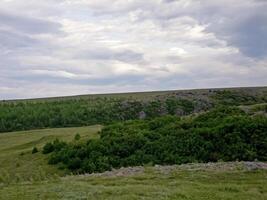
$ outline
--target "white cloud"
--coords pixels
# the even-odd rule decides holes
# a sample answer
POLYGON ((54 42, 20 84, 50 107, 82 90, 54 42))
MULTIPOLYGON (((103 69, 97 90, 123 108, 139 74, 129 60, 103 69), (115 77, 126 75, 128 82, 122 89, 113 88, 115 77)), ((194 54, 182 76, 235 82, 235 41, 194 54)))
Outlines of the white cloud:
POLYGON ((29 73, 32 73, 34 75, 46 75, 54 77, 58 77, 69 78, 71 78, 69 79, 77 77, 77 75, 66 71, 61 70, 57 71, 45 70, 29 70, 29 73))
POLYGON ((32 0, 25 2, 18 0, 8 1, 0 0, 0 98, 33 97, 87 93, 113 92, 188 88, 201 87, 209 87, 265 85, 267 73, 266 54, 266 32, 267 18, 263 11, 267 5, 265 1, 248 0, 204 1, 182 0, 88 0, 49 0, 40 2, 32 0))

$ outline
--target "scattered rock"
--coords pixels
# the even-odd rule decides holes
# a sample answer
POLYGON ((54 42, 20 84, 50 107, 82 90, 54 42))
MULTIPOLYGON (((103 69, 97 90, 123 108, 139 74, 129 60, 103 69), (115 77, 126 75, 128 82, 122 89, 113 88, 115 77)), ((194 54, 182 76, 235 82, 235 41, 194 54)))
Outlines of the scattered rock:
MULTIPOLYGON (((157 172, 164 174, 168 174, 174 171, 178 170, 199 171, 197 170, 206 171, 225 171, 242 170, 246 171, 259 170, 267 170, 267 163, 254 161, 256 162, 249 162, 245 161, 247 162, 228 162, 206 163, 194 163, 178 165, 168 165, 164 166, 160 165, 156 165, 153 167, 149 167, 149 169, 151 169, 157 172)), ((96 173, 79 175, 77 176, 85 177, 83 176, 92 177, 125 177, 137 175, 141 174, 145 172, 145 167, 141 166, 137 166, 135 167, 123 167, 119 169, 112 169, 111 171, 107 171, 102 173, 96 173)))
POLYGON ((146 117, 146 113, 144 111, 140 111, 142 112, 139 112, 139 117, 138 115, 139 119, 145 119, 146 117))
POLYGON ((136 166, 138 167, 129 167, 123 168, 125 167, 118 169, 112 169, 112 171, 107 171, 102 173, 98 173, 86 174, 80 176, 85 176, 102 177, 118 177, 131 176, 141 174, 144 172, 144 167, 140 166, 136 166))
POLYGON ((250 170, 248 171, 254 170, 263 169, 267 170, 267 163, 261 162, 243 162, 245 169, 250 170))

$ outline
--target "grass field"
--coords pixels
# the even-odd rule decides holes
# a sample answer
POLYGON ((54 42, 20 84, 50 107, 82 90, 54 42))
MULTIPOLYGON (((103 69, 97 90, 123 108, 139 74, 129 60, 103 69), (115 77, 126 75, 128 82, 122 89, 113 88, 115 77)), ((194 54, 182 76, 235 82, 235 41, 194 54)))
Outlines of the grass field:
POLYGON ((36 147, 40 150, 45 143, 53 140, 56 138, 58 138, 65 141, 69 141, 73 140, 75 135, 79 133, 81 137, 81 140, 88 140, 86 139, 97 137, 97 133, 101 128, 101 126, 97 125, 96 126, 73 128, 66 128, 48 129, 28 131, 17 132, 7 133, 0 134, 0 182, 16 182, 32 180, 42 180, 53 176, 64 175, 67 171, 59 170, 53 166, 47 165, 47 157, 40 152, 33 154, 31 152, 33 147, 37 146, 36 147))
POLYGON ((263 200, 267 199, 267 171, 254 171, 232 170, 228 171, 220 170, 205 170, 204 168, 200 170, 186 170, 176 169, 166 173, 160 172, 151 167, 147 167, 144 173, 132 176, 112 177, 71 176, 45 181, 34 181, 17 184, 12 184, 8 186, 0 188, 0 199, 6 200, 11 199, 88 199, 116 199, 120 200, 149 199, 182 199, 199 200, 203 199, 230 200, 263 200))
POLYGON ((81 134, 81 140, 98 137, 97 133, 101 128, 101 126, 89 126, 91 127, 70 128, 48 129, 19 132, 5 133, 0 135, 0 199, 6 200, 11 199, 117 199, 188 199, 192 200, 203 199, 222 199, 263 200, 267 199, 267 170, 257 170, 249 171, 237 166, 233 168, 231 166, 227 168, 216 167, 209 169, 205 165, 191 169, 186 167, 177 168, 170 170, 165 170, 161 171, 154 167, 145 167, 141 173, 128 174, 124 175, 106 176, 71 175, 64 176, 69 172, 60 170, 57 167, 48 165, 46 156, 39 152, 35 155, 30 152, 35 145, 40 150, 45 143, 56 138, 67 141, 72 141, 76 133, 81 134))

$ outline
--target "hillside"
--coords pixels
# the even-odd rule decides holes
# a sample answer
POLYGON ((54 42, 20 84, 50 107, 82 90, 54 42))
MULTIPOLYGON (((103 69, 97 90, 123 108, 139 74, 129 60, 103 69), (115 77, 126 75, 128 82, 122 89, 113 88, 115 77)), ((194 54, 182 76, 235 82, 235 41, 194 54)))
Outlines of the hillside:
POLYGON ((83 96, 25 100, 9 101, 2 101, 0 104, 0 132, 5 132, 46 128, 85 126, 97 124, 109 124, 114 122, 138 119, 150 119, 170 114, 170 115, 183 116, 195 113, 206 111, 219 105, 224 105, 233 106, 258 104, 267 102, 267 87, 260 87, 258 88, 241 88, 219 89, 188 90, 176 91, 153 92, 137 93, 91 95, 83 96))
POLYGON ((53 140, 57 138, 64 141, 73 141, 75 134, 79 133, 81 137, 81 141, 85 141, 89 139, 98 137, 97 133, 101 128, 101 126, 95 126, 86 127, 70 128, 65 128, 49 129, 26 131, 20 132, 4 133, 0 134, 0 183, 11 183, 25 181, 38 180, 51 177, 57 176, 61 176, 67 173, 68 171, 60 170, 56 167, 47 164, 48 162, 47 157, 40 152, 32 155, 32 148, 37 147, 41 151, 42 147, 48 142, 53 140))
POLYGON ((256 160, 267 161, 267 129, 266 106, 263 111, 247 112, 235 106, 222 106, 206 112, 181 118, 174 116, 165 116, 149 120, 136 120, 117 123, 104 127, 100 133, 100 137, 93 140, 89 140, 85 143, 67 143, 56 140, 54 142, 46 144, 43 149, 43 153, 49 155, 49 163, 53 165, 59 165, 62 169, 66 168, 76 173, 85 173, 102 172, 115 168, 144 165, 148 164, 153 165, 158 164, 163 165, 180 164, 198 162, 237 161, 235 160, 251 161, 256 160))
POLYGON ((31 153, 32 146, 35 145, 40 149, 47 141, 51 141, 56 137, 68 142, 73 141, 74 135, 78 132, 81 136, 81 142, 91 138, 98 138, 97 133, 99 126, 92 127, 49 129, 9 133, 0 134, 0 200, 32 199, 112 199, 131 200, 143 198, 144 199, 193 199, 191 200, 208 199, 250 200, 252 199, 263 200, 267 198, 267 175, 266 164, 258 162, 244 162, 222 163, 192 164, 168 166, 151 166, 123 168, 100 174, 71 175, 65 176, 66 171, 63 171, 52 165, 48 165, 46 156, 39 152, 35 154, 31 153))
POLYGON ((0 199, 141 199, 249 199, 267 199, 267 134, 267 87, 257 88, 214 89, 122 94, 98 95, 45 99, 6 101, 0 103, 0 184, 0 199))

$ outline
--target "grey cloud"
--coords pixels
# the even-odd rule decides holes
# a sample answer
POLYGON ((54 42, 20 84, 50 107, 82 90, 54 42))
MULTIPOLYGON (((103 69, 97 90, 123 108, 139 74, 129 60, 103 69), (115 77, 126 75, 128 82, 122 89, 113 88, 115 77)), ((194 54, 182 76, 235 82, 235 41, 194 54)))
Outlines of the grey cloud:
MULTIPOLYGON (((50 41, 45 38, 39 37, 38 38, 39 34, 56 35, 62 35, 63 32, 60 29, 62 24, 46 20, 40 19, 33 17, 28 17, 20 15, 15 15, 11 12, 12 13, 7 13, 1 10, 0 11, 0 47, 2 51, 0 55, 1 56, 8 53, 9 60, 13 59, 15 60, 22 56, 27 54, 32 56, 37 53, 42 53, 47 52, 51 53, 51 47, 53 47, 50 41)), ((0 65, 3 66, 8 64, 2 61, 0 65)))
POLYGON ((106 48, 96 48, 92 49, 83 51, 78 51, 74 57, 74 58, 79 59, 83 59, 102 60, 116 60, 124 62, 129 63, 143 62, 144 60, 143 54, 138 52, 135 52, 132 50, 127 49, 123 50, 114 50, 106 48))
POLYGON ((267 8, 267 3, 265 4, 255 4, 249 5, 242 7, 233 9, 230 7, 227 11, 222 10, 218 13, 214 14, 213 19, 209 22, 208 16, 205 17, 204 21, 210 24, 207 30, 216 33, 217 37, 227 41, 229 45, 236 46, 244 55, 255 58, 261 58, 267 56, 267 16, 266 12, 267 8))
POLYGON ((123 51, 115 53, 113 57, 114 57, 121 61, 128 62, 132 62, 141 61, 145 58, 143 58, 143 54, 142 53, 138 53, 131 50, 126 50, 124 51, 123 51))
MULTIPOLYGON (((230 39, 229 41, 234 45, 238 46, 240 49, 244 54, 249 56, 258 58, 267 56, 267 16, 266 12, 261 14, 257 14, 253 16, 251 16, 247 19, 238 23, 235 23, 233 29, 228 32, 228 35, 232 34, 233 35, 230 39)), ((267 11, 267 6, 266 9, 267 11)))
MULTIPOLYGON (((188 2, 177 0, 151 1, 152 0, 144 1, 137 0, 126 3, 124 0, 119 0, 115 1, 92 1, 89 3, 84 3, 90 11, 99 16, 109 15, 112 18, 119 18, 123 16, 127 13, 136 11, 137 21, 150 20, 155 20, 163 26, 163 29, 166 21, 184 16, 190 16, 198 20, 199 24, 209 24, 206 30, 215 33, 218 38, 227 41, 229 45, 235 46, 239 48, 241 52, 250 57, 260 58, 261 57, 265 57, 267 52, 266 44, 267 40, 267 15, 265 14, 267 9, 267 2, 260 0, 250 0, 244 1, 238 0, 234 2, 228 0, 226 1, 221 0, 213 1, 209 0, 203 1, 187 1, 191 4, 184 6, 188 2), (224 22, 220 23, 223 18, 224 22)), ((218 45, 213 41, 202 41, 210 46, 218 45)))
POLYGON ((267 57, 267 16, 266 12, 267 8, 267 2, 262 1, 259 3, 256 1, 237 1, 236 4, 241 6, 226 4, 222 1, 216 1, 216 3, 211 3, 207 1, 208 3, 204 3, 194 10, 192 11, 195 13, 187 12, 192 16, 199 20, 199 22, 205 24, 209 24, 207 30, 215 33, 217 37, 224 40, 228 42, 228 45, 235 46, 239 48, 239 50, 247 56, 256 58, 267 57))
POLYGON ((20 81, 32 83, 31 82, 53 83, 56 84, 70 84, 79 85, 102 86, 106 86, 111 84, 116 85, 124 85, 130 82, 131 83, 135 83, 135 85, 139 85, 144 84, 144 81, 146 77, 142 75, 115 75, 108 77, 97 77, 99 78, 91 77, 93 78, 85 77, 81 76, 81 74, 77 74, 77 77, 71 78, 73 77, 67 77, 56 75, 57 71, 49 71, 52 73, 45 74, 41 74, 43 73, 38 74, 30 72, 25 73, 24 71, 21 71, 17 73, 12 75, 9 75, 9 78, 16 79, 20 81), (55 73, 55 76, 52 74, 55 73))
POLYGON ((3 12, 4 11, 0 11, 0 27, 5 28, 11 28, 21 32, 33 34, 35 34, 50 33, 48 34, 60 33, 61 24, 59 23, 53 22, 46 20, 36 18, 32 18, 24 16, 21 16, 3 12))
POLYGON ((31 47, 36 44, 39 42, 37 40, 30 37, 26 35, 17 33, 11 31, 3 30, 0 29, 0 45, 7 48, 14 50, 14 48, 25 47, 31 47))
MULTIPOLYGON (((267 1, 259 0, 253 0, 244 1, 238 0, 233 2, 228 0, 226 2, 222 0, 213 1, 209 0, 205 1, 187 1, 192 3, 187 6, 182 7, 180 3, 187 2, 176 0, 165 0, 160 3, 162 4, 151 3, 151 1, 142 4, 138 1, 136 1, 127 7, 127 11, 131 11, 133 12, 137 10, 136 17, 137 22, 145 20, 155 20, 164 27, 167 21, 184 16, 190 16, 198 20, 199 24, 208 24, 207 32, 215 33, 218 38, 227 41, 228 45, 235 46, 243 53, 247 56, 256 58, 267 57, 267 16, 266 12, 267 8, 267 1)), ((111 6, 110 12, 121 12, 121 10, 117 10, 111 6)), ((210 40, 210 45, 218 45, 214 44, 210 40)), ((103 11, 107 12, 104 8, 103 11)), ((209 41, 204 42, 208 43, 209 41)))
POLYGON ((0 98, 28 97, 32 95, 66 95, 70 92, 81 93, 86 93, 95 87, 94 92, 138 91, 142 89, 150 90, 209 87, 261 85, 267 84, 266 80, 267 72, 267 30, 266 26, 267 20, 267 1, 259 0, 207 0, 203 1, 169 0, 135 0, 131 1, 119 0, 97 0, 83 1, 52 0, 42 1, 30 0, 26 2, 19 0, 0 2, 0 98))

